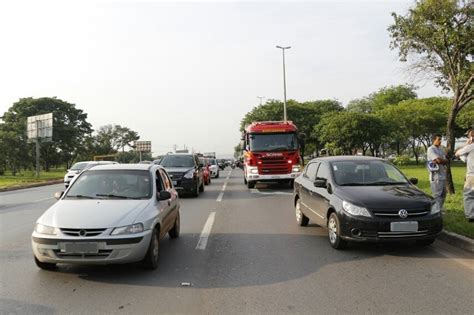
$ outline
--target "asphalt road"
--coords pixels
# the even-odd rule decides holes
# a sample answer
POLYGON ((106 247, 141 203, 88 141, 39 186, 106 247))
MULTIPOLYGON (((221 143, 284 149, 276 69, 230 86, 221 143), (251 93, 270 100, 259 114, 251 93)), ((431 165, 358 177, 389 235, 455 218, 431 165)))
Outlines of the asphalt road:
POLYGON ((181 198, 181 215, 182 219, 181 238, 174 240, 167 238, 161 242, 159 268, 155 271, 147 271, 136 265, 112 266, 61 266, 55 271, 43 271, 35 266, 32 255, 30 237, 36 219, 54 202, 53 193, 62 189, 62 185, 48 186, 17 191, 0 193, 0 314, 129 313, 143 314, 186 313, 227 314, 237 313, 380 314, 414 313, 419 314, 472 314, 474 307, 474 257, 438 241, 430 247, 422 248, 409 244, 375 245, 368 244, 354 245, 343 251, 336 251, 329 246, 326 232, 316 225, 298 227, 295 222, 290 190, 276 186, 259 186, 253 190, 247 189, 243 182, 242 171, 226 169, 198 198, 181 198), (208 238, 201 234, 206 228, 210 231, 208 238))

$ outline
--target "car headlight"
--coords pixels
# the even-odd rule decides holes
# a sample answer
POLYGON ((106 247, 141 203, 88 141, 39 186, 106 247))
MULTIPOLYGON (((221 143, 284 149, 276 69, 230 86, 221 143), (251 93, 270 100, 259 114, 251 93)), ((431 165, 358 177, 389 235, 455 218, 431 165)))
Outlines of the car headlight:
POLYGON ((185 174, 183 177, 187 179, 192 179, 194 176, 194 170, 191 170, 186 173, 185 174))
POLYGON ((439 213, 441 209, 440 208, 438 204, 436 203, 432 203, 431 206, 431 214, 435 214, 439 213))
POLYGON ((344 210, 348 213, 355 216, 360 216, 371 217, 371 215, 367 209, 362 207, 360 207, 345 201, 343 201, 342 205, 344 210))
POLYGON ((37 223, 35 226, 35 231, 38 233, 48 235, 57 235, 57 229, 53 227, 44 225, 37 223))
POLYGON ((301 170, 300 166, 297 165, 292 167, 292 172, 300 172, 301 170))
POLYGON ((142 223, 136 223, 138 224, 127 225, 129 226, 118 227, 114 229, 111 233, 111 235, 117 235, 132 234, 139 233, 144 231, 144 228, 142 223))

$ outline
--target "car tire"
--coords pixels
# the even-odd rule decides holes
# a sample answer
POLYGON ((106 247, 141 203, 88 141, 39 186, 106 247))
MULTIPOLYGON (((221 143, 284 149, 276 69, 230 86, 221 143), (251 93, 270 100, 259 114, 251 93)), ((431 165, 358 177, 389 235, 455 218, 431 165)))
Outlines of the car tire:
POLYGON ((340 235, 341 232, 339 219, 334 211, 330 216, 328 222, 328 236, 330 244, 333 248, 338 249, 342 249, 346 247, 347 245, 347 241, 343 240, 340 235))
POLYGON ((216 177, 214 178, 219 178, 219 172, 218 170, 216 177))
POLYGON ((255 181, 247 181, 247 187, 250 189, 254 188, 256 183, 255 181))
POLYGON ((177 215, 173 228, 169 231, 169 234, 170 238, 174 239, 179 237, 180 233, 180 214, 178 210, 177 215))
POLYGON ((205 184, 204 186, 204 181, 203 181, 200 186, 199 190, 201 193, 204 192, 205 186, 204 188, 205 184))
POLYGON ((194 197, 198 197, 200 192, 200 187, 197 183, 196 186, 193 192, 192 191, 192 196, 194 197))
POLYGON ((417 239, 416 244, 419 246, 429 246, 434 243, 435 239, 435 238, 432 239, 418 240, 417 239))
POLYGON ((301 211, 301 203, 300 199, 298 199, 295 206, 295 213, 297 224, 300 226, 307 226, 309 222, 309 218, 301 211))
POLYGON ((247 180, 245 176, 244 177, 244 184, 247 185, 247 180))
POLYGON ((155 228, 152 233, 152 235, 148 249, 146 254, 145 257, 142 262, 145 268, 148 269, 153 270, 157 269, 158 265, 159 255, 159 229, 155 228))
POLYGON ((56 263, 48 263, 39 261, 36 256, 34 257, 35 263, 39 268, 40 268, 44 270, 54 270, 56 267, 56 263))

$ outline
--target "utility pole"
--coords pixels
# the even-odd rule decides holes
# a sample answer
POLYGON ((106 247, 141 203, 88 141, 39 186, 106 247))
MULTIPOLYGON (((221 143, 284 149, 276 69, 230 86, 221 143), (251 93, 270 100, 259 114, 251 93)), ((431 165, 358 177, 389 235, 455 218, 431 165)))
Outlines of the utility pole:
POLYGON ((287 120, 286 101, 286 79, 285 60, 285 50, 291 48, 291 46, 284 47, 280 46, 277 45, 276 47, 280 49, 282 49, 283 57, 283 75, 284 93, 284 122, 288 121, 287 120))
POLYGON ((262 100, 265 99, 265 96, 258 96, 256 97, 260 99, 260 107, 262 104, 262 100))

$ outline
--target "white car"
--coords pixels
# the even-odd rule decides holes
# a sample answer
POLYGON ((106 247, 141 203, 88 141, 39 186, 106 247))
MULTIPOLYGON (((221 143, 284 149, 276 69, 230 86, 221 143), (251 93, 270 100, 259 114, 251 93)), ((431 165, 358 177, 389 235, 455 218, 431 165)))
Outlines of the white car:
POLYGON ((57 193, 56 198, 60 199, 37 220, 32 236, 32 247, 36 264, 39 268, 51 270, 59 263, 74 264, 103 264, 143 262, 145 266, 151 269, 157 268, 160 241, 169 233, 171 238, 178 238, 180 230, 179 198, 166 171, 161 166, 150 164, 121 164, 97 166, 84 171, 73 181, 65 193, 57 193))
POLYGON ((111 161, 84 161, 82 162, 78 162, 74 164, 71 168, 67 170, 67 172, 64 177, 64 184, 66 188, 67 188, 73 179, 79 174, 83 171, 97 165, 118 164, 117 162, 111 161))
POLYGON ((219 168, 217 160, 218 159, 212 158, 209 159, 210 164, 209 169, 210 169, 211 177, 216 178, 220 177, 219 176, 219 168))

